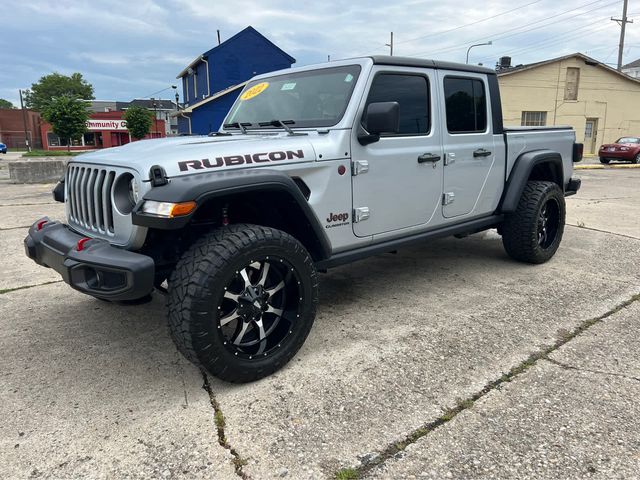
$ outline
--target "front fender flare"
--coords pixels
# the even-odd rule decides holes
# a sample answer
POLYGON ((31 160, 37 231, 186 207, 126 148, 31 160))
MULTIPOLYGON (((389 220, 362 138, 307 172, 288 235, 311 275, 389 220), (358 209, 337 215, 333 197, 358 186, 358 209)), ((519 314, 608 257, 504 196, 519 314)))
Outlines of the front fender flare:
POLYGON ((197 207, 195 211, 188 215, 172 218, 160 218, 142 214, 141 209, 143 202, 139 202, 132 214, 132 220, 134 224, 151 228, 166 230, 174 230, 183 228, 188 224, 198 208, 212 198, 253 191, 277 191, 286 192, 295 200, 311 226, 319 242, 324 258, 329 258, 331 251, 330 243, 319 221, 302 192, 291 177, 280 171, 262 168, 247 170, 239 170, 228 172, 211 172, 190 174, 171 178, 168 184, 154 188, 144 195, 143 200, 177 203, 191 201, 196 201, 197 207))

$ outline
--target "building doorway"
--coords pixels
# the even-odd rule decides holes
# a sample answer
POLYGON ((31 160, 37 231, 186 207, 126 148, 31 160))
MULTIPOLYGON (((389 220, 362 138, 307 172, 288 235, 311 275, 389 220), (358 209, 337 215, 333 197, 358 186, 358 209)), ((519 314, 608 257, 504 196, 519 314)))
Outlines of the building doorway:
POLYGON ((585 126, 584 149, 586 153, 595 154, 597 146, 598 118, 587 118, 585 126))

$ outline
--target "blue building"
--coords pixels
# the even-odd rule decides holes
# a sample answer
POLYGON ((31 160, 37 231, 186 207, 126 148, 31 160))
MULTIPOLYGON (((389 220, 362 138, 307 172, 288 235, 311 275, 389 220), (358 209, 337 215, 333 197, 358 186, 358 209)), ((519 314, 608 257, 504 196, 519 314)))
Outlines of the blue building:
POLYGON ((290 67, 296 60, 274 44, 252 27, 249 26, 232 37, 199 56, 186 67, 176 78, 182 81, 184 107, 178 114, 178 131, 182 134, 206 134, 218 130, 224 118, 248 80, 255 75, 290 67))

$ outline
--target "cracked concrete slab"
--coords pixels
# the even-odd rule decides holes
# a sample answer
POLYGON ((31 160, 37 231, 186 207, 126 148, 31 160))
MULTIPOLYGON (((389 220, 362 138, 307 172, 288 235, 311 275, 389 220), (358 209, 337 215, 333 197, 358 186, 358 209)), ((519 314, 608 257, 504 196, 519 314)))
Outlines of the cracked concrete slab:
POLYGON ((60 275, 52 269, 45 268, 38 265, 27 257, 24 250, 23 241, 29 230, 24 228, 22 229, 16 229, 0 231, 0 249, 3 253, 2 270, 2 275, 0 275, 0 291, 32 285, 36 285, 48 282, 60 280, 60 275))
POLYGON ((405 478, 515 478, 547 479, 552 478, 636 478, 640 471, 640 440, 637 435, 640 428, 640 408, 636 400, 640 394, 640 381, 631 375, 640 376, 640 361, 637 355, 637 341, 639 333, 640 300, 592 327, 551 354, 550 358, 578 368, 574 370, 543 360, 514 380, 493 391, 449 422, 406 448, 406 450, 373 471, 369 477, 378 479, 405 478))
POLYGON ((628 235, 640 239, 640 223, 638 219, 638 203, 637 182, 640 177, 640 170, 600 170, 596 172, 579 171, 579 175, 582 179, 584 188, 567 202, 567 221, 572 224, 594 228, 610 232, 628 235))
MULTIPOLYGON (((638 355, 638 343, 640 336, 640 327, 638 323, 640 316, 640 300, 632 305, 615 314, 615 316, 590 328, 587 334, 579 336, 551 355, 549 359, 575 369, 579 372, 618 376, 632 380, 640 381, 640 359, 638 355)), ((640 284, 637 289, 640 293, 640 284)))
POLYGON ((15 205, 23 205, 28 204, 32 205, 39 204, 49 204, 53 201, 52 192, 54 185, 48 184, 12 184, 2 183, 0 186, 0 206, 15 205))
POLYGON ((314 330, 292 365, 269 378, 255 384, 237 387, 211 381, 227 420, 226 434, 230 442, 249 463, 244 470, 256 478, 266 478, 285 468, 296 473, 296 479, 329 476, 340 467, 357 465, 362 458, 377 452, 442 414, 443 410, 483 388, 486 383, 496 379, 541 346, 554 343, 559 335, 637 292, 640 281, 640 251, 624 252, 624 241, 614 236, 583 230, 568 231, 561 250, 552 262, 536 267, 515 264, 505 257, 500 241, 490 233, 463 240, 448 239, 391 255, 382 256, 332 271, 321 279, 322 297, 314 330))
POLYGON ((149 305, 124 307, 95 300, 75 292, 64 284, 45 286, 0 295, 0 361, 1 365, 0 414, 0 478, 196 478, 237 479, 228 451, 218 445, 213 412, 199 372, 179 355, 168 337, 163 303, 159 298, 149 305))
POLYGON ((47 215, 52 220, 65 221, 64 203, 53 203, 51 204, 18 205, 12 206, 0 206, 0 233, 4 230, 19 227, 29 227, 40 218, 47 215))
MULTIPOLYGON (((266 380, 239 387, 211 380, 211 388, 225 416, 227 441, 249 463, 243 469, 255 479, 284 474, 290 478, 330 477, 340 467, 355 464, 415 430, 513 367, 539 348, 552 343, 582 321, 602 313, 636 292, 640 283, 640 250, 626 237, 570 227, 556 259, 537 268, 508 260, 495 233, 489 232, 462 240, 448 239, 339 268, 321 277, 322 298, 315 327, 300 353, 289 366, 266 380)), ((167 335, 165 313, 159 301, 140 307, 119 307, 87 298, 60 284, 0 295, 0 361, 3 365, 3 386, 13 382, 20 388, 1 391, 0 416, 11 419, 0 430, 2 443, 0 476, 27 476, 34 469, 49 477, 114 476, 200 476, 197 470, 210 460, 202 474, 221 479, 234 474, 229 452, 218 445, 211 406, 196 370, 178 357, 167 335), (33 443, 24 447, 19 440, 19 421, 34 430, 33 443), (186 388, 190 408, 182 412, 179 398, 186 388), (157 439, 154 450, 137 440, 157 439), (176 374, 172 361, 185 370, 176 374)), ((42 272, 51 272, 31 264, 18 250, 21 239, 8 237, 13 231, 0 231, 0 240, 16 248, 9 258, 26 262, 15 267, 17 284, 30 277, 27 264, 42 272)), ((605 196, 605 183, 586 181, 580 195, 568 199, 571 223, 576 199, 605 196)), ((640 197, 634 180, 621 185, 624 202, 637 205, 640 197)), ((587 209, 604 210, 597 218, 615 217, 617 209, 593 201, 587 209)), ((640 224, 635 220, 625 231, 640 238, 640 224)), ((46 205, 37 205, 33 211, 48 213, 46 205)), ((4 263, 3 273, 13 267, 4 263)), ((0 205, 4 189, 0 184, 0 205)))

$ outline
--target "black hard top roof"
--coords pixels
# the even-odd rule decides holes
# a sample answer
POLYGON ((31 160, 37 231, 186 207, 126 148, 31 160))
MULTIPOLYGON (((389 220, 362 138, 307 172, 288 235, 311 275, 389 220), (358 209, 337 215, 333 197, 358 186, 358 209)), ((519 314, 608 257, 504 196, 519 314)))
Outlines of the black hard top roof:
POLYGON ((431 60, 411 57, 383 56, 379 55, 369 57, 373 60, 374 64, 397 66, 443 69, 467 72, 479 73, 496 75, 496 71, 490 68, 476 65, 470 65, 452 62, 431 60))

